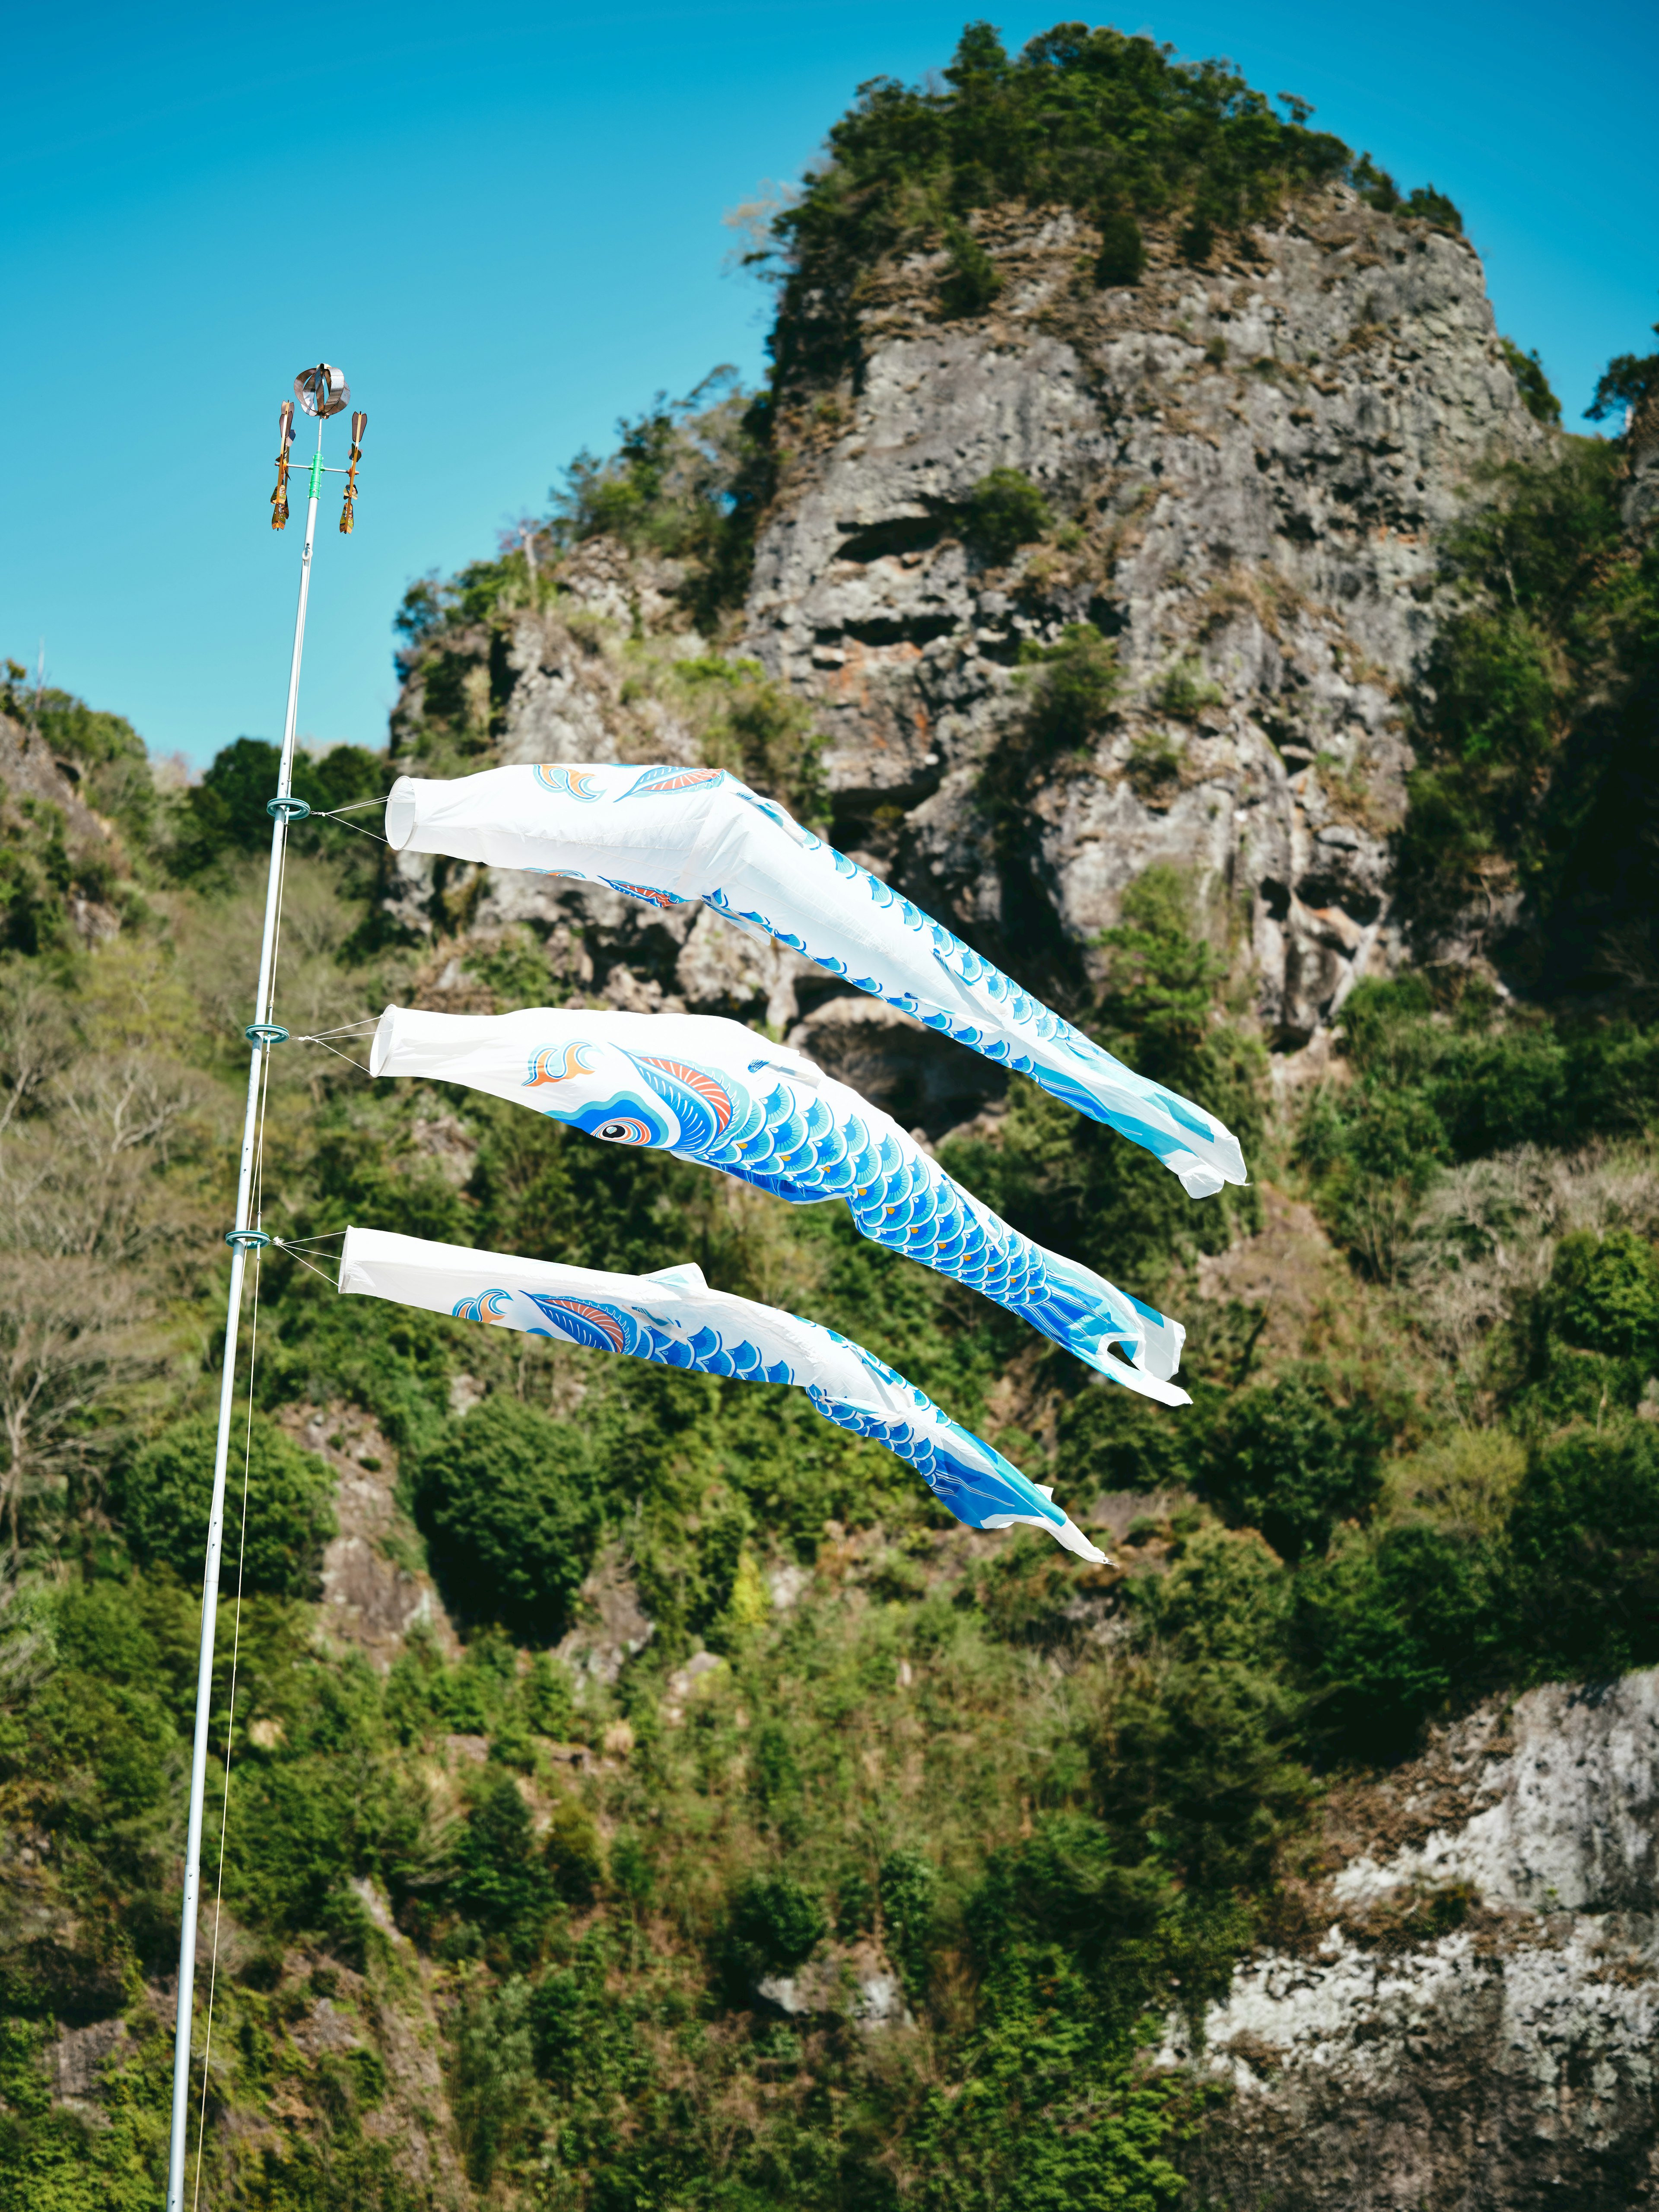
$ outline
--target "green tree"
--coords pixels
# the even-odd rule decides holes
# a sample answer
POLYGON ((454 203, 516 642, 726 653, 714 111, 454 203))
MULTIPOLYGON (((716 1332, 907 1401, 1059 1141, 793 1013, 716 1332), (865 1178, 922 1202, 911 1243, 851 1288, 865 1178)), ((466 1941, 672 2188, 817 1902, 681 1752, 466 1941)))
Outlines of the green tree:
POLYGON ((1501 1548, 1477 1535, 1410 1522, 1370 1537, 1355 1536, 1296 1580, 1296 1629, 1312 1698, 1308 1725, 1312 1735, 1346 1759, 1382 1765, 1410 1753, 1424 1723, 1484 1691, 1498 1670, 1507 1621, 1501 1548))
POLYGON ((450 1427, 419 1463, 416 1482, 417 1516, 431 1543, 434 1568, 451 1602, 470 1620, 500 1623, 524 1641, 550 1644, 562 1632, 571 1603, 587 1571, 599 1531, 590 1449, 580 1432, 508 1396, 496 1394, 450 1427))
POLYGON ((994 567, 1011 560, 1020 546, 1041 538, 1052 523, 1051 510, 1038 487, 1016 468, 1000 467, 988 473, 973 486, 966 503, 963 532, 969 544, 994 567))
POLYGON ((1615 1358, 1637 1362, 1644 1373, 1659 1370, 1659 1254, 1650 1242, 1629 1230, 1615 1230, 1599 1238, 1588 1231, 1565 1236, 1557 1249, 1545 1310, 1551 1324, 1566 1343, 1615 1358))
POLYGON ((1382 1432, 1370 1409, 1339 1403, 1316 1366, 1288 1369, 1273 1382, 1244 1391, 1231 1402, 1211 1438, 1206 1468, 1208 1489, 1232 1520, 1259 1528, 1279 1555, 1293 1564, 1307 1552, 1323 1553, 1337 1522, 1369 1515, 1379 1492, 1382 1432))
MULTIPOLYGON (((335 1530, 330 1472, 323 1461, 301 1449, 264 1417, 254 1415, 245 1442, 240 1423, 233 1424, 226 1490, 224 1553, 226 1587, 233 1586, 240 1552, 244 1587, 250 1591, 302 1596, 312 1595, 324 1545, 335 1530), (241 1493, 245 1463, 247 1494, 246 1537, 241 1533, 241 1493)), ((148 1565, 166 1565, 188 1583, 199 1583, 207 1537, 216 1431, 216 1423, 202 1415, 175 1423, 137 1455, 122 1486, 122 1516, 135 1556, 148 1565)))
POLYGON ((750 1876, 741 1884, 732 1899, 729 1917, 729 1936, 732 1961, 740 1976, 793 1972, 807 1960, 828 1931, 829 1920, 821 1898, 789 1874, 750 1876))
POLYGON ((1507 337, 1499 339, 1500 346, 1516 382, 1524 405, 1535 420, 1549 428, 1560 425, 1561 404, 1550 386, 1536 348, 1527 354, 1507 337))
POLYGON ((1611 1431, 1581 1429, 1534 1455, 1520 1487, 1510 1522, 1520 1635, 1535 1679, 1606 1678, 1659 1662, 1659 1433, 1651 1424, 1632 1422, 1611 1431))
POLYGON ((474 1793, 468 1817, 453 1850, 447 1895, 454 1910, 490 1936, 504 1940, 505 1951, 519 1964, 527 1964, 534 1956, 554 1893, 546 1860, 536 1848, 531 1814, 512 1774, 498 1769, 489 1770, 474 1793))

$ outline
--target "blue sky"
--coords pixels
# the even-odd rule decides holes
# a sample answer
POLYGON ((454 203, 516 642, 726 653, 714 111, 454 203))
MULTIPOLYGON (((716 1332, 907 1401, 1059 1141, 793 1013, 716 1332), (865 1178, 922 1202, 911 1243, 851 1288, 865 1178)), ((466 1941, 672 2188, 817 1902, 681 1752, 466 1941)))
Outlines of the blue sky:
MULTIPOLYGON (((155 750, 204 763, 222 743, 280 726, 299 538, 266 527, 276 408, 299 365, 321 354, 343 365, 370 420, 357 535, 327 534, 318 562, 300 727, 314 741, 381 744, 392 696, 391 616, 411 578, 492 552, 502 525, 542 506, 564 462, 661 391, 685 392, 719 362, 758 374, 769 301, 753 280, 726 272, 722 212, 801 171, 860 80, 942 66, 969 10, 938 5, 663 3, 608 13, 497 3, 474 18, 424 0, 307 14, 182 4, 33 9, 10 17, 0 200, 12 416, 0 505, 0 649, 33 665, 44 635, 48 679, 131 716, 155 750)), ((1647 349, 1659 302, 1659 173, 1647 155, 1659 58, 1659 9, 1620 0, 1577 24, 1534 3, 1338 10, 1297 0, 1210 1, 1103 19, 1172 42, 1188 57, 1229 54, 1259 87, 1314 101, 1320 121, 1412 184, 1431 180, 1455 198, 1486 261, 1501 328, 1541 356, 1573 421, 1612 352, 1647 349)), ((1011 46, 1065 16, 1062 9, 992 11, 1011 46)))

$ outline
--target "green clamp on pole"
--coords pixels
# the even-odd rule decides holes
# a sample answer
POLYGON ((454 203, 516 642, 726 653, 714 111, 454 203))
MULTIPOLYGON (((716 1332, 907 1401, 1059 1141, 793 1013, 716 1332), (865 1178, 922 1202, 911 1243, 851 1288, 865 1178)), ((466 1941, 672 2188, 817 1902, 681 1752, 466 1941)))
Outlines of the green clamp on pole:
POLYGON ((273 1240, 269 1233, 252 1229, 233 1230, 224 1234, 224 1242, 232 1247, 245 1250, 259 1250, 270 1246, 273 1240))
POLYGON ((308 498, 313 501, 320 496, 322 475, 325 472, 321 453, 320 432, 319 428, 319 447, 312 459, 308 498))
POLYGON ((290 796, 281 796, 266 801, 266 811, 269 816, 287 822, 302 820, 309 817, 312 811, 307 802, 290 796))
POLYGON ((244 1033, 246 1039, 252 1044, 273 1044, 289 1041, 291 1034, 287 1028, 274 1023, 256 1023, 246 1026, 244 1033))

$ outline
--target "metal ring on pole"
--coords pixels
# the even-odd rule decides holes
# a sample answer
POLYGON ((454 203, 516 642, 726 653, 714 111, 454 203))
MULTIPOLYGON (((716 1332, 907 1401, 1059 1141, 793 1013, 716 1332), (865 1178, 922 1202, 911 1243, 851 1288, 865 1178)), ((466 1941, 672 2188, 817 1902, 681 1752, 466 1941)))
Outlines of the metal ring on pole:
POLYGON ((262 1249, 270 1245, 273 1240, 270 1234, 259 1231, 248 1229, 233 1230, 224 1234, 224 1240, 227 1244, 240 1249, 262 1249))
POLYGON ((307 803, 295 797, 275 797, 266 803, 266 812, 270 816, 286 822, 305 819, 313 811, 307 803))
POLYGON ((273 1044, 289 1041, 290 1032, 283 1026, 272 1023, 255 1023, 246 1027, 244 1034, 249 1042, 256 1044, 273 1044))

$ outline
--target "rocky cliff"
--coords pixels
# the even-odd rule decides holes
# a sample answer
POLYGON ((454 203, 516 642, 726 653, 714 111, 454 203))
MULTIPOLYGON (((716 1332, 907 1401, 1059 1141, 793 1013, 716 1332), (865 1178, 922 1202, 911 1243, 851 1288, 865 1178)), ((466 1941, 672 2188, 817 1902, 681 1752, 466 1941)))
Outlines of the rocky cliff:
POLYGON ((1659 1677, 1645 1673, 1592 1691, 1549 1687, 1480 1711, 1439 1738, 1421 1760, 1334 1804, 1322 1865, 1293 1899, 1299 1938, 1248 1962, 1225 2002, 1208 2008, 1201 2052, 1176 2023, 1159 2063, 1188 2065, 1234 2091, 1187 2168, 1210 2204, 1295 2212, 1376 2212, 1393 2206, 1511 2212, 1541 2204, 1637 2207, 1659 2196, 1659 2118, 1653 2046, 1659 2008, 1656 1824, 1659 1820, 1659 1677))
MULTIPOLYGON (((945 252, 888 260, 860 287, 851 363, 837 381, 786 379, 775 396, 775 479, 744 607, 716 639, 687 615, 684 566, 590 537, 518 608, 416 654, 394 730, 415 756, 436 718, 465 736, 469 761, 711 758, 710 652, 809 715, 821 745, 822 803, 835 842, 1063 1003, 1085 996, 1126 888, 1158 864, 1179 869, 1282 1067, 1328 1035, 1355 981, 1403 965, 1413 951, 1391 909, 1390 836, 1404 817, 1412 720, 1445 602, 1436 541, 1484 470, 1548 438, 1523 406, 1467 240, 1333 185, 1193 266, 1155 231, 1138 285, 1097 288, 1098 239, 1078 214, 1005 208, 972 220, 1000 287, 981 314, 944 312, 945 252), (1036 732, 1042 684, 1067 650, 1095 655, 1094 712, 1056 741, 1036 732), (1042 515, 1018 548, 986 542, 975 501, 998 470, 1036 489, 1042 515)), ((1546 1690, 1482 1709, 1392 1777, 1336 1793, 1317 1850, 1286 1889, 1280 1931, 1199 2023, 1175 2020, 1155 2063, 1230 2091, 1185 2160, 1197 2202, 1292 2211, 1648 2203, 1656 2187, 1654 1834, 1659 1693, 1647 1674, 1601 1691, 1546 1690)), ((403 861, 392 910, 433 937, 432 1003, 476 999, 458 924, 477 943, 532 929, 566 989, 619 1006, 720 1011, 768 1024, 935 1137, 991 1099, 996 1073, 775 948, 759 949, 699 908, 664 914, 538 878, 403 861)), ((1626 503, 1632 523, 1647 514, 1650 454, 1638 439, 1626 503)))
MULTIPOLYGON (((1305 1046, 1364 972, 1384 972, 1401 950, 1389 908, 1388 836, 1401 818, 1411 752, 1406 702, 1435 630, 1435 538, 1481 465, 1538 443, 1497 337, 1478 257, 1465 240, 1333 185, 1194 268, 1155 233, 1139 284, 1101 291, 1091 276, 1099 241, 1071 212, 991 211, 975 219, 1001 288, 982 315, 947 319, 940 310, 941 253, 885 264, 860 295, 856 365, 835 386, 799 381, 778 395, 778 475, 736 641, 812 714, 836 842, 1059 997, 1087 985, 1091 940, 1116 919, 1121 891, 1154 863, 1183 869, 1276 1044, 1305 1046), (1111 703, 1077 744, 1034 744, 1025 732, 1042 660, 1082 623, 1111 643, 1111 703), (1043 495, 1050 526, 1014 553, 975 543, 973 489, 994 470, 1015 471, 1043 495)), ((489 758, 695 757, 698 721, 669 678, 708 649, 681 611, 678 570, 599 538, 578 547, 554 604, 524 608, 504 636, 451 639, 489 758)), ((708 915, 665 917, 496 876, 467 908, 477 926, 535 925, 579 983, 619 1001, 731 1010, 768 1019, 935 1129, 974 1111, 987 1079, 882 1008, 737 940, 708 915)), ((418 658, 393 729, 421 727, 432 670, 418 658)), ((430 869, 409 862, 405 916, 429 915, 430 869)))
POLYGON ((787 392, 781 437, 797 445, 759 549, 747 617, 756 651, 818 706, 841 817, 903 810, 887 837, 911 890, 1013 954, 1010 871, 1027 874, 1073 950, 1115 920, 1122 889, 1156 861, 1187 868, 1255 975, 1263 1021, 1280 1042, 1305 1043, 1364 967, 1389 958, 1387 835, 1400 819, 1409 751, 1402 703, 1434 626, 1434 540, 1480 464, 1537 440, 1502 356, 1474 249, 1425 222, 1383 216, 1339 186, 1200 270, 1156 240, 1139 286, 1100 292, 1090 278, 1097 241, 1074 216, 988 216, 978 228, 1004 284, 990 312, 970 323, 939 320, 939 262, 916 256, 884 275, 862 316, 862 371, 836 392, 787 392), (988 817, 985 768, 1023 706, 1017 656, 1085 620, 1115 641, 1124 682, 1114 714, 1089 750, 1024 765, 1022 820, 1010 828, 988 817), (1069 526, 1000 568, 975 555, 961 526, 974 483, 995 467, 1014 467, 1042 488, 1069 526))

